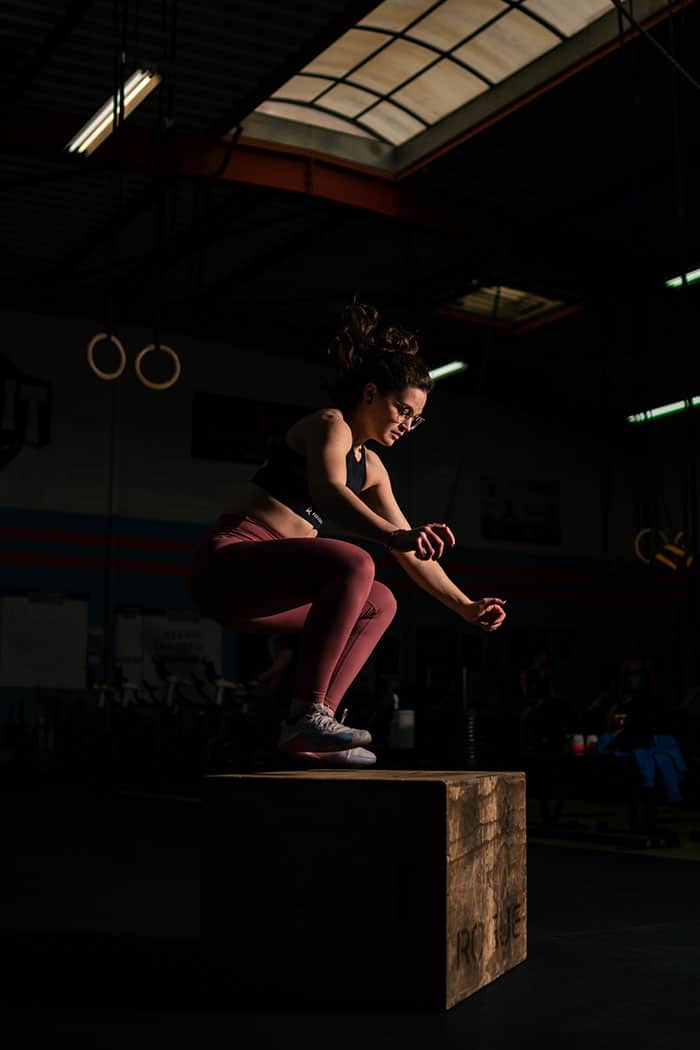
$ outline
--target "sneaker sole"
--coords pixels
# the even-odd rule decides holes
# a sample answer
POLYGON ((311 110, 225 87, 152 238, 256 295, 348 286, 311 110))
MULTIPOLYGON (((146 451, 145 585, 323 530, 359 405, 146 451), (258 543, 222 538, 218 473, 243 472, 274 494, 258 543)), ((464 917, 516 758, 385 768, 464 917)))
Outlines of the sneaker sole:
POLYGON ((353 750, 364 751, 363 747, 336 752, 321 753, 313 752, 297 752, 294 757, 314 762, 324 763, 329 765, 364 768, 376 765, 376 756, 371 752, 366 751, 362 756, 351 756, 353 750))
POLYGON ((343 740, 339 739, 340 734, 315 741, 310 739, 302 734, 280 741, 278 745, 280 750, 292 754, 303 752, 310 753, 333 753, 348 750, 371 743, 371 737, 368 733, 365 738, 361 738, 361 742, 347 734, 343 740))

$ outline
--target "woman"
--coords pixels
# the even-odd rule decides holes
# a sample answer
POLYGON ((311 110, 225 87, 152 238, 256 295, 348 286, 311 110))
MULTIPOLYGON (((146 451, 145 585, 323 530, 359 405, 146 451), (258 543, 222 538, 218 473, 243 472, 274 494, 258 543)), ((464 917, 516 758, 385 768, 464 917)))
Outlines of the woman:
POLYGON ((488 598, 472 601, 448 578, 438 563, 446 546, 454 547, 455 539, 446 523, 428 523, 412 528, 397 503, 382 459, 365 445, 369 440, 389 448, 420 424, 432 382, 413 334, 396 327, 379 325, 376 309, 356 302, 345 310, 340 329, 328 351, 334 374, 328 388, 335 406, 318 410, 296 422, 262 468, 252 478, 242 503, 231 513, 221 517, 195 555, 191 576, 191 594, 203 614, 241 632, 302 632, 294 693, 288 717, 281 725, 279 748, 291 756, 339 765, 362 766, 374 764, 370 733, 335 720, 338 704, 395 616, 396 602, 389 588, 375 580, 372 555, 353 543, 318 536, 318 529, 326 516, 347 532, 384 545, 418 585, 468 622, 494 632, 505 619, 504 599, 488 598))

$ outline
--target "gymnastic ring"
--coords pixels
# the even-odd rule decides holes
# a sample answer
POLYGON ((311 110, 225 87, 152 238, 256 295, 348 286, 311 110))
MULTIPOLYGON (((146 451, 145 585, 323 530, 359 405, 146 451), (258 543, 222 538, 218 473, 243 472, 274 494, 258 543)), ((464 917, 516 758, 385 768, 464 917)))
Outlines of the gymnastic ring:
POLYGON ((88 362, 92 370, 99 378, 109 381, 115 380, 121 376, 126 366, 126 353, 122 343, 116 336, 104 332, 100 332, 93 337, 88 344, 87 353, 88 362), (94 349, 97 344, 104 340, 109 340, 117 349, 120 356, 120 362, 118 367, 114 372, 110 373, 104 372, 96 366, 94 359, 94 349))
POLYGON ((645 564, 651 564, 651 558, 644 555, 641 550, 641 541, 644 536, 650 534, 653 530, 650 528, 646 528, 639 530, 634 539, 634 548, 637 558, 645 564))
POLYGON ((648 527, 640 530, 636 535, 634 541, 634 548, 637 558, 645 564, 649 565, 652 561, 652 557, 645 557, 641 550, 641 541, 644 536, 656 532, 662 540, 664 544, 668 543, 668 538, 663 530, 658 530, 648 527))
POLYGON ((136 357, 134 367, 139 380, 146 386, 151 389, 158 390, 164 390, 173 386, 179 379, 181 372, 181 367, 180 360, 176 352, 171 348, 164 344, 149 344, 140 351, 136 357), (143 373, 141 365, 142 359, 150 352, 158 349, 165 352, 170 355, 174 363, 174 371, 172 377, 165 382, 157 383, 146 378, 143 373))

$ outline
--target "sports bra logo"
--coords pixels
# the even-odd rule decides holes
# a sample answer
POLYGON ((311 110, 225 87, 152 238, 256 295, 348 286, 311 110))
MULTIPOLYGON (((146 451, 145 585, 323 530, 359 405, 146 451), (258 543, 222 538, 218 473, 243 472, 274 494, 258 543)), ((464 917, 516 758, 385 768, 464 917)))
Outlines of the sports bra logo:
POLYGON ((315 512, 311 506, 305 507, 305 514, 309 517, 313 519, 320 525, 323 523, 323 519, 315 512))

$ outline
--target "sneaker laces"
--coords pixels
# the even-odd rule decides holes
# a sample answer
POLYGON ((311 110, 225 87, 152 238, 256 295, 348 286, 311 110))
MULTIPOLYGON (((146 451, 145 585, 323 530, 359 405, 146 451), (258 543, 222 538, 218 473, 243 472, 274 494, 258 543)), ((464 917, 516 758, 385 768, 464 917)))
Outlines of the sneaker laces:
POLYGON ((340 724, 344 724, 348 711, 347 707, 343 708, 341 717, 338 720, 336 717, 336 712, 327 705, 325 704, 318 704, 323 709, 324 713, 328 715, 333 718, 340 724))
POLYGON ((309 722, 315 727, 325 732, 342 732, 341 724, 335 718, 333 713, 324 705, 313 705, 307 716, 309 722))

